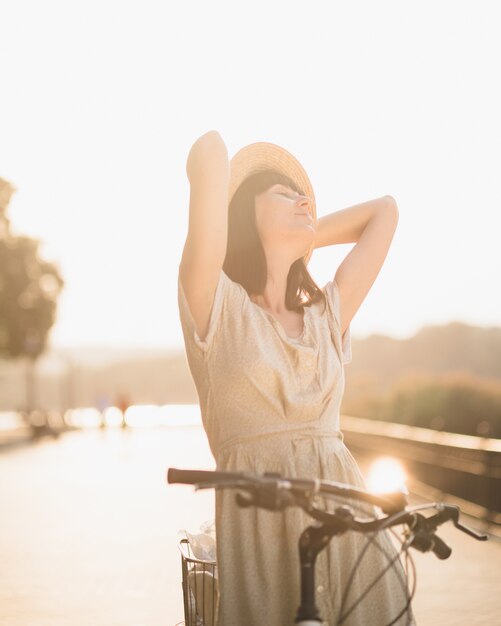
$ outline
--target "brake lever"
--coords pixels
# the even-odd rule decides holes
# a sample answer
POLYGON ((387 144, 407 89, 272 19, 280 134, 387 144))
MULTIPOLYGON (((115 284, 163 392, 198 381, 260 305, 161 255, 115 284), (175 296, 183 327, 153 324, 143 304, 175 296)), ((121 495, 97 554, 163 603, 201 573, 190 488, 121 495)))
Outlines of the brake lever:
POLYGON ((252 495, 247 495, 245 496, 239 493, 238 492, 235 496, 235 501, 237 502, 238 506, 242 508, 246 508, 254 505, 255 504, 255 500, 252 495))
POLYGON ((271 479, 267 485, 265 481, 260 485, 261 489, 249 489, 250 493, 243 495, 238 492, 235 496, 235 500, 238 506, 244 508, 255 506, 272 511, 281 511, 294 503, 294 496, 288 491, 281 489, 281 484, 274 480, 274 475, 270 474, 264 476, 269 479, 271 479))
POLYGON ((456 505, 442 505, 442 511, 436 516, 439 517, 447 510, 451 513, 450 518, 456 528, 461 531, 478 540, 484 541, 488 539, 488 535, 484 533, 481 533, 463 524, 459 520, 460 512, 460 508, 456 505))
POLYGON ((442 523, 447 520, 451 520, 456 528, 461 531, 478 540, 484 541, 488 539, 488 535, 479 532, 463 524, 459 521, 460 511, 459 507, 456 505, 448 505, 441 503, 437 506, 438 512, 436 515, 426 519, 426 523, 429 528, 433 527, 434 530, 442 523))
POLYGON ((488 535, 484 533, 481 533, 467 526, 462 524, 458 520, 454 520, 454 526, 465 533, 474 538, 478 540, 483 541, 488 540, 488 535))

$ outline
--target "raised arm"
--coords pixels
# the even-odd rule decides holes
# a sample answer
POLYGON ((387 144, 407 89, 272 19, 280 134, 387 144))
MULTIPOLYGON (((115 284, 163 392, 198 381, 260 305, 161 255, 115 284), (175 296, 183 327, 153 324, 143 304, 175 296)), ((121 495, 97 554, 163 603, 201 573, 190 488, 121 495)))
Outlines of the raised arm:
POLYGON ((186 170, 190 185, 189 222, 188 232, 179 269, 180 278, 199 338, 205 340, 216 289, 226 253, 227 240, 228 194, 230 167, 226 145, 217 131, 212 130, 200 137, 193 145, 187 159, 186 170))
POLYGON ((335 280, 339 288, 340 300, 341 333, 344 333, 369 291, 380 271, 389 250, 399 219, 398 205, 392 196, 388 195, 337 211, 321 218, 317 222, 317 229, 315 247, 322 247, 335 244, 357 242, 339 266, 335 274, 335 280))

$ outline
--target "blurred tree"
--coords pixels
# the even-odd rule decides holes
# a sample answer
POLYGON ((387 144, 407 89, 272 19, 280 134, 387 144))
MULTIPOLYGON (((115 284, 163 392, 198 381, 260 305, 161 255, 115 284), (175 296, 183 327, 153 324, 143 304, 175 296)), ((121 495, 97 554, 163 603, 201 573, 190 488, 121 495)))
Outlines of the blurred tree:
POLYGON ((46 346, 49 331, 55 320, 57 300, 64 283, 56 266, 39 258, 39 241, 25 236, 15 236, 10 231, 6 211, 11 196, 15 189, 6 181, 0 178, 0 357, 13 358, 24 356, 33 361, 42 354, 46 346))
POLYGON ((386 394, 372 392, 349 403, 344 409, 347 414, 445 431, 469 435, 477 435, 501 438, 501 380, 477 377, 467 372, 451 372, 440 376, 420 375, 403 376, 386 394))
POLYGON ((13 194, 16 190, 14 186, 10 183, 4 179, 0 178, 0 239, 6 238, 9 231, 9 221, 6 214, 10 199, 13 194))

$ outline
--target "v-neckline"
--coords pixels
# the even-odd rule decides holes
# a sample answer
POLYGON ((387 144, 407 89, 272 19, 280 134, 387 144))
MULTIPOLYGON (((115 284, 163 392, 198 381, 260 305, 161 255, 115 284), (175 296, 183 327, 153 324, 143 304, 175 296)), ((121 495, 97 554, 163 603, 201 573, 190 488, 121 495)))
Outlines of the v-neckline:
POLYGON ((280 334, 287 340, 297 343, 301 343, 304 339, 306 335, 307 329, 307 311, 308 307, 303 307, 303 329, 301 333, 296 337, 292 337, 287 334, 284 327, 280 321, 273 315, 254 302, 249 298, 249 301, 263 313, 270 318, 273 324, 277 327, 280 334))

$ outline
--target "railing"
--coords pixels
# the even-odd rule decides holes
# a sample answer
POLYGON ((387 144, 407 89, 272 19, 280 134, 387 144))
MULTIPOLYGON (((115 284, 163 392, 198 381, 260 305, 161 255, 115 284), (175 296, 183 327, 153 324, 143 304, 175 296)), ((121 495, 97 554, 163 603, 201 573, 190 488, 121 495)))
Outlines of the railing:
POLYGON ((365 457, 387 455, 399 459, 408 468, 411 475, 424 484, 477 505, 477 515, 489 523, 501 524, 501 440, 463 435, 392 423, 346 416, 341 417, 341 426, 346 444, 350 450, 365 457))

